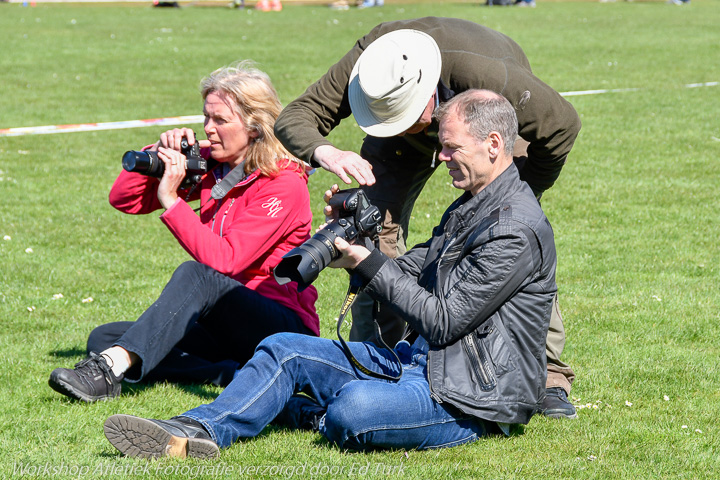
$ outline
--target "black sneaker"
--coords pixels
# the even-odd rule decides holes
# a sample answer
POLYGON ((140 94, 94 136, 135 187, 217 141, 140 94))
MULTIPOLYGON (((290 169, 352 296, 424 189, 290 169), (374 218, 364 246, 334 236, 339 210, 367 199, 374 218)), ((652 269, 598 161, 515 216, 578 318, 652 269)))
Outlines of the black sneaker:
POLYGON ((169 420, 156 420, 118 414, 110 417, 104 422, 104 433, 109 442, 118 450, 126 456, 144 458, 156 458, 166 456, 180 458, 194 457, 204 459, 216 457, 219 452, 218 446, 199 422, 186 417, 175 417, 169 420))
POLYGON ((563 388, 559 387, 546 388, 546 396, 542 404, 541 413, 546 416, 552 418, 556 418, 573 419, 578 417, 574 405, 568 401, 567 394, 563 388))
POLYGON ((295 394, 291 397, 285 407, 275 419, 273 423, 295 429, 308 430, 315 432, 319 431, 320 421, 325 414, 325 410, 313 399, 304 395, 295 394))
POLYGON ((76 364, 74 369, 58 368, 52 372, 48 383, 55 391, 72 398, 87 402, 112 399, 120 395, 123 375, 115 376, 105 358, 91 351, 90 357, 76 364))

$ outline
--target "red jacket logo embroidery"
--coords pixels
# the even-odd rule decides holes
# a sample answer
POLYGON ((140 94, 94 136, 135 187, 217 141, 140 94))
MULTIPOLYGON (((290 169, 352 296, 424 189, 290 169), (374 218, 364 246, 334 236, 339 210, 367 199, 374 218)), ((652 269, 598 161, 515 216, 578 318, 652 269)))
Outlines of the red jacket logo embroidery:
POLYGON ((263 208, 267 208, 268 210, 267 216, 275 217, 277 213, 281 211, 283 207, 281 205, 281 201, 274 196, 265 203, 260 206, 263 208))

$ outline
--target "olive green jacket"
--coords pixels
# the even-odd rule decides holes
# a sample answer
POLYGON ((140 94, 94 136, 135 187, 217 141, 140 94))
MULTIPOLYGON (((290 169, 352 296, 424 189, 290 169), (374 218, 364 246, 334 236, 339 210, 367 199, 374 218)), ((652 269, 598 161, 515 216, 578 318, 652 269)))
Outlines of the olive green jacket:
POLYGON ((527 58, 518 44, 503 34, 469 21, 452 18, 427 17, 418 19, 394 21, 380 24, 358 41, 352 49, 321 78, 284 109, 275 124, 275 134, 290 151, 300 158, 311 163, 314 150, 319 146, 331 143, 324 138, 345 118, 351 115, 347 92, 349 76, 356 61, 364 49, 377 38, 388 32, 400 29, 415 29, 431 35, 439 46, 442 57, 442 66, 440 91, 442 102, 468 89, 488 89, 504 95, 516 109, 520 136, 529 142, 528 158, 521 175, 537 194, 552 186, 559 175, 581 127, 580 119, 571 104, 550 87, 533 75, 527 58))

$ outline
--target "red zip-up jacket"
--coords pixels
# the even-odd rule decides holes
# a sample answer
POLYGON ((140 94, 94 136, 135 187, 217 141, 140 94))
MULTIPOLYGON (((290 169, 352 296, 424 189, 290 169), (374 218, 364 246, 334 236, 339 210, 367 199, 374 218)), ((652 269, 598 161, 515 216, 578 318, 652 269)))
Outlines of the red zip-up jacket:
MULTIPOLYGON (((319 336, 319 319, 314 306, 318 293, 313 286, 298 293, 295 281, 282 286, 274 279, 272 272, 284 254, 310 239, 312 217, 307 186, 308 178, 300 166, 290 161, 283 161, 279 172, 273 177, 262 175, 257 169, 236 185, 219 202, 211 198, 211 190, 218 180, 216 174, 221 166, 208 173, 197 190, 188 200, 201 199, 200 217, 185 200, 186 190, 178 190, 179 199, 159 217, 192 258, 240 282, 249 288, 295 311, 310 330, 319 336)), ((127 214, 148 214, 163 207, 157 197, 159 179, 123 170, 111 188, 109 199, 112 206, 127 214)))

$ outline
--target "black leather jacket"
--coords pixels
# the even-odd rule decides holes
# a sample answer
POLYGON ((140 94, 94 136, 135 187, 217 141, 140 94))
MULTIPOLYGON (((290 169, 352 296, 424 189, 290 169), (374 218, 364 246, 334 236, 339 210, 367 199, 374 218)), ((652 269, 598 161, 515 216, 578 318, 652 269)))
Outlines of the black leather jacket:
POLYGON ((466 192, 448 208, 430 240, 415 247, 398 259, 392 260, 376 250, 354 270, 366 282, 365 291, 377 300, 391 305, 431 345, 428 357, 428 379, 433 397, 440 402, 447 402, 463 412, 485 420, 506 423, 527 423, 544 398, 546 375, 546 358, 545 345, 553 298, 556 293, 555 275, 556 255, 552 229, 527 183, 520 181, 516 166, 512 165, 475 197, 466 192))

